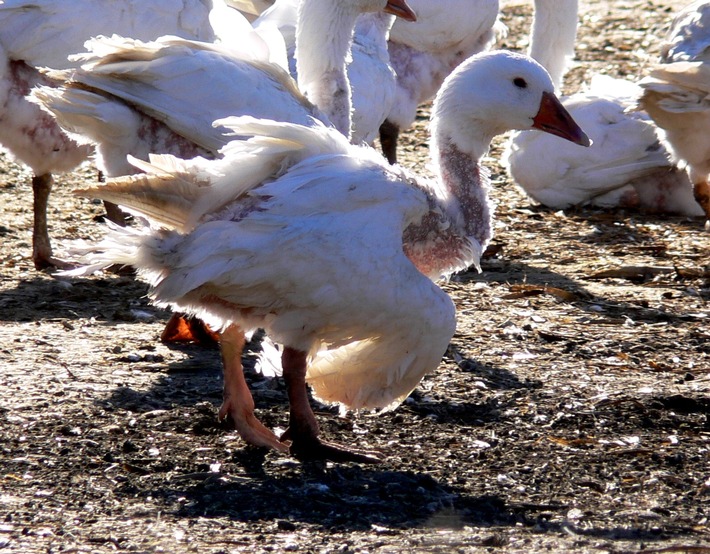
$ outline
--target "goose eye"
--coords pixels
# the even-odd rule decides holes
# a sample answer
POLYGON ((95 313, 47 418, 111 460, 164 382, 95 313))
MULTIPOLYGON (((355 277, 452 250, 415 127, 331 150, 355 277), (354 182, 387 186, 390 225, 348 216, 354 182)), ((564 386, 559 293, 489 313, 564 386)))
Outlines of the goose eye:
POLYGON ((525 88, 527 87, 527 83, 524 78, 518 77, 513 80, 514 85, 517 87, 521 88, 525 88))

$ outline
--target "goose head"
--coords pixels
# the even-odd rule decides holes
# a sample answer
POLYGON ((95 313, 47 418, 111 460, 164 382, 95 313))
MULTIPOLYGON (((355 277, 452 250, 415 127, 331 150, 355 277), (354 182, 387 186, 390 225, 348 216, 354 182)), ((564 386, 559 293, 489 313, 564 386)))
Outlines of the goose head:
POLYGON ((351 35, 357 18, 360 14, 380 12, 390 14, 409 22, 413 22, 417 19, 415 13, 408 4, 406 0, 300 0, 297 12, 297 35, 300 27, 305 23, 310 34, 311 30, 309 23, 313 20, 317 22, 322 26, 313 30, 319 31, 311 37, 314 43, 317 43, 320 48, 329 48, 328 39, 332 39, 331 34, 342 29, 345 34, 351 35))
MULTIPOLYGON (((415 12, 410 7, 405 0, 386 0, 384 8, 375 8, 374 12, 381 10, 385 12, 396 16, 405 21, 411 22, 415 22, 417 19, 415 12)), ((383 0, 379 0, 380 5, 383 0)))
MULTIPOLYGON (((417 18, 415 13, 409 5, 406 0, 320 0, 324 2, 329 2, 345 13, 349 13, 358 15, 364 13, 383 12, 394 15, 406 21, 414 22, 417 18)), ((301 2, 306 1, 313 1, 311 0, 301 0, 301 2)))
POLYGON ((439 147, 451 142, 460 151, 479 159, 487 152, 493 137, 511 130, 524 130, 537 129, 563 138, 583 146, 589 146, 591 142, 554 94, 554 85, 547 71, 539 64, 527 56, 505 51, 497 51, 473 56, 462 64, 447 78, 435 100, 432 121, 432 137, 439 147))

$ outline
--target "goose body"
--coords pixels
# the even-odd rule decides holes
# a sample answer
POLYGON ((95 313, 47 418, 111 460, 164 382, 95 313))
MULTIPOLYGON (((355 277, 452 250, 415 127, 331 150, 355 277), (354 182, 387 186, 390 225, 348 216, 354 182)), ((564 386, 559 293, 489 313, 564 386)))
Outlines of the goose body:
POLYGON ((380 132, 383 151, 391 164, 396 162, 397 138, 400 130, 409 128, 415 120, 417 107, 435 96, 444 80, 456 67, 470 56, 488 49, 493 43, 497 34, 502 32, 503 26, 498 22, 499 0, 445 0, 437 2, 429 2, 425 0, 414 0, 409 3, 418 15, 417 22, 395 21, 388 42, 389 59, 397 76, 394 101, 380 132))
POLYGON ((34 209, 33 258, 36 268, 43 268, 63 264, 53 257, 47 228, 46 209, 52 183, 52 174, 69 171, 88 158, 93 149, 69 138, 45 111, 27 101, 26 96, 35 85, 52 85, 39 71, 40 67, 69 68, 74 66, 66 59, 69 55, 82 50, 84 42, 92 36, 117 32, 147 40, 168 33, 212 42, 216 37, 207 17, 213 6, 212 0, 161 0, 149 3, 133 0, 118 2, 103 0, 86 0, 81 3, 81 10, 68 8, 64 0, 6 0, 0 4, 0 144, 11 152, 16 159, 30 167, 33 173, 34 209))
POLYGON ((582 152, 555 137, 527 132, 518 133, 509 143, 504 159, 509 173, 515 182, 535 201, 555 209, 586 205, 608 208, 620 207, 660 213, 676 213, 692 216, 703 215, 692 195, 692 190, 686 174, 674 166, 666 149, 660 140, 657 127, 645 112, 632 110, 641 89, 629 81, 596 75, 586 89, 563 100, 565 107, 588 134, 593 144, 582 152))
POLYGON ((127 154, 146 159, 149 153, 170 153, 184 157, 202 156, 214 157, 229 140, 223 127, 213 127, 212 122, 221 117, 249 113, 257 117, 269 117, 306 125, 316 118, 328 122, 328 117, 310 103, 298 90, 286 71, 269 60, 269 50, 251 30, 253 42, 263 48, 248 48, 238 51, 226 45, 194 41, 168 35, 149 42, 115 36, 95 38, 87 43, 92 52, 82 55, 82 67, 73 72, 64 87, 36 89, 34 96, 55 115, 60 125, 78 139, 96 145, 98 167, 109 177, 131 174, 137 170, 127 161, 127 154))
POLYGON ((710 219, 710 94, 710 2, 702 0, 692 3, 678 13, 674 19, 662 45, 660 62, 640 84, 644 90, 639 103, 664 131, 668 146, 676 161, 686 165, 694 190, 695 198, 710 219))
POLYGON ((427 372, 435 370, 455 329, 454 304, 432 280, 477 263, 492 234, 487 177, 479 163, 494 136, 510 128, 540 128, 585 145, 589 141, 554 97, 551 79, 539 65, 522 55, 500 52, 471 58, 450 75, 435 101, 432 126, 432 153, 439 180, 427 181, 399 167, 390 165, 371 148, 350 145, 343 135, 321 125, 306 126, 248 118, 219 121, 239 138, 222 149, 222 159, 184 161, 162 155, 137 164, 148 173, 125 178, 80 193, 116 202, 151 221, 143 229, 114 229, 102 243, 89 248, 87 272, 114 263, 132 264, 151 285, 151 296, 157 303, 197 315, 220 329, 225 367, 225 399, 220 414, 231 414, 242 437, 252 443, 284 451, 286 445, 256 420, 239 360, 245 332, 260 327, 283 346, 282 365, 291 407, 290 427, 285 436, 297 456, 372 461, 366 454, 321 442, 305 390, 307 381, 318 398, 350 408, 393 408, 403 400, 427 372))

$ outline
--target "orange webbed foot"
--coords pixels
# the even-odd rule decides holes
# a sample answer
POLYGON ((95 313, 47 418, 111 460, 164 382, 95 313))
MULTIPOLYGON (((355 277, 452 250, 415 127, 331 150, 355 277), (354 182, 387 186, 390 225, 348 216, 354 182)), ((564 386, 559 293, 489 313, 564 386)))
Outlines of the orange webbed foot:
POLYGON ((704 211, 706 216, 708 219, 705 223, 705 229, 710 231, 710 183, 706 181, 695 182, 693 190, 695 199, 704 211))
POLYGON ((219 342, 219 335, 213 331, 201 320, 193 317, 189 317, 182 314, 174 314, 166 325, 161 335, 160 340, 165 343, 192 342, 206 346, 216 346, 219 342))

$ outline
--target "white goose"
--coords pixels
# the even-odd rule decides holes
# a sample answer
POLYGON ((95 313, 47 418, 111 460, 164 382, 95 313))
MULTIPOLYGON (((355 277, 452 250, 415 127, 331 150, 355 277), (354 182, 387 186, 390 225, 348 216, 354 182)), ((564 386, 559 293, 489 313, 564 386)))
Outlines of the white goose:
POLYGON ((556 209, 585 205, 607 208, 624 208, 657 213, 674 213, 691 216, 700 216, 703 212, 693 198, 691 185, 685 172, 676 168, 669 158, 668 152, 660 141, 658 129, 645 112, 633 110, 641 88, 629 81, 596 75, 584 90, 565 99, 563 103, 578 123, 584 127, 593 143, 590 147, 581 152, 570 149, 566 143, 553 137, 539 137, 532 133, 522 132, 512 138, 503 157, 503 162, 515 183, 522 188, 529 197, 545 206, 556 209))
MULTIPOLYGON (((645 112, 631 110, 642 89, 627 80, 595 75, 584 90, 565 99, 564 105, 585 130, 593 142, 590 148, 581 151, 552 136, 523 132, 513 136, 502 159, 512 178, 532 199, 548 207, 560 209, 578 205, 590 205, 602 207, 621 207, 656 212, 678 213, 693 216, 702 214, 693 198, 686 176, 671 164, 668 153, 659 140, 658 130, 645 112)), ((561 88, 564 75, 574 52, 574 41, 577 25, 577 0, 558 2, 537 0, 530 54, 551 72, 557 88, 561 88), (554 22, 559 34, 544 33, 554 22), (545 7, 544 3, 554 4, 556 10, 545 7), (567 37, 562 43, 559 37, 567 37)))
MULTIPOLYGON (((104 0, 83 0, 80 10, 68 9, 66 0, 6 0, 0 3, 0 144, 5 147, 21 162, 29 166, 34 174, 32 182, 34 200, 33 262, 38 269, 65 264, 53 257, 46 216, 48 200, 53 183, 52 174, 69 171, 88 158, 92 148, 72 141, 54 122, 50 116, 25 98, 33 86, 51 83, 38 72, 38 67, 72 68, 66 57, 81 50, 85 41, 91 36, 116 32, 148 40, 169 33, 189 38, 211 41, 217 38, 207 19, 214 0, 163 0, 148 3, 143 0, 127 0, 120 2, 104 0)), ((221 5, 222 0, 215 0, 215 5, 221 5)))
POLYGON ((660 62, 640 84, 644 90, 639 103, 665 132, 667 143, 677 161, 686 165, 693 186, 695 199, 702 208, 705 216, 710 219, 710 105, 710 1, 700 0, 690 4, 676 15, 662 45, 660 62))
MULTIPOLYGON (((436 3, 425 0, 408 1, 417 15, 417 22, 398 17, 393 26, 381 17, 361 17, 355 32, 352 63, 348 67, 353 89, 355 143, 372 143, 379 133, 385 154, 392 164, 396 162, 396 144, 400 129, 408 128, 414 122, 418 105, 433 98, 446 76, 460 63, 470 56, 491 46, 495 36, 504 32, 504 26, 498 22, 499 0, 440 0, 436 3), (372 129, 375 122, 379 127, 372 129)), ((299 0, 275 0, 253 23, 258 29, 262 22, 275 23, 286 37, 294 35, 295 7, 299 0)), ((264 4, 257 6, 251 0, 240 0, 237 5, 242 11, 256 13, 264 4)))
POLYGON ((225 376, 225 399, 219 414, 231 414, 242 437, 249 443, 286 451, 285 438, 291 440, 291 452, 302 458, 373 461, 371 455, 321 441, 307 394, 306 381, 319 399, 351 408, 395 408, 440 360, 455 329, 454 303, 431 280, 478 263, 492 233, 487 175, 478 164, 494 136, 512 128, 537 128, 586 146, 588 139, 557 101, 549 76, 539 64, 520 54, 499 52, 472 57, 449 76, 434 102, 432 125, 432 152, 439 179, 429 183, 402 168, 391 166, 371 148, 354 146, 334 130, 316 125, 309 127, 243 117, 217 123, 251 139, 231 142, 223 150, 224 159, 183 161, 167 156, 152 157, 150 163, 134 162, 149 174, 131 176, 79 193, 114 201, 151 221, 141 229, 114 228, 103 242, 88 249, 86 273, 112 263, 132 264, 151 285, 150 295, 156 303, 195 314, 223 330, 221 337, 225 376), (282 363, 290 404, 290 428, 281 440, 255 418, 253 402, 242 373, 240 357, 245 333, 260 326, 273 340, 284 345, 282 363))

